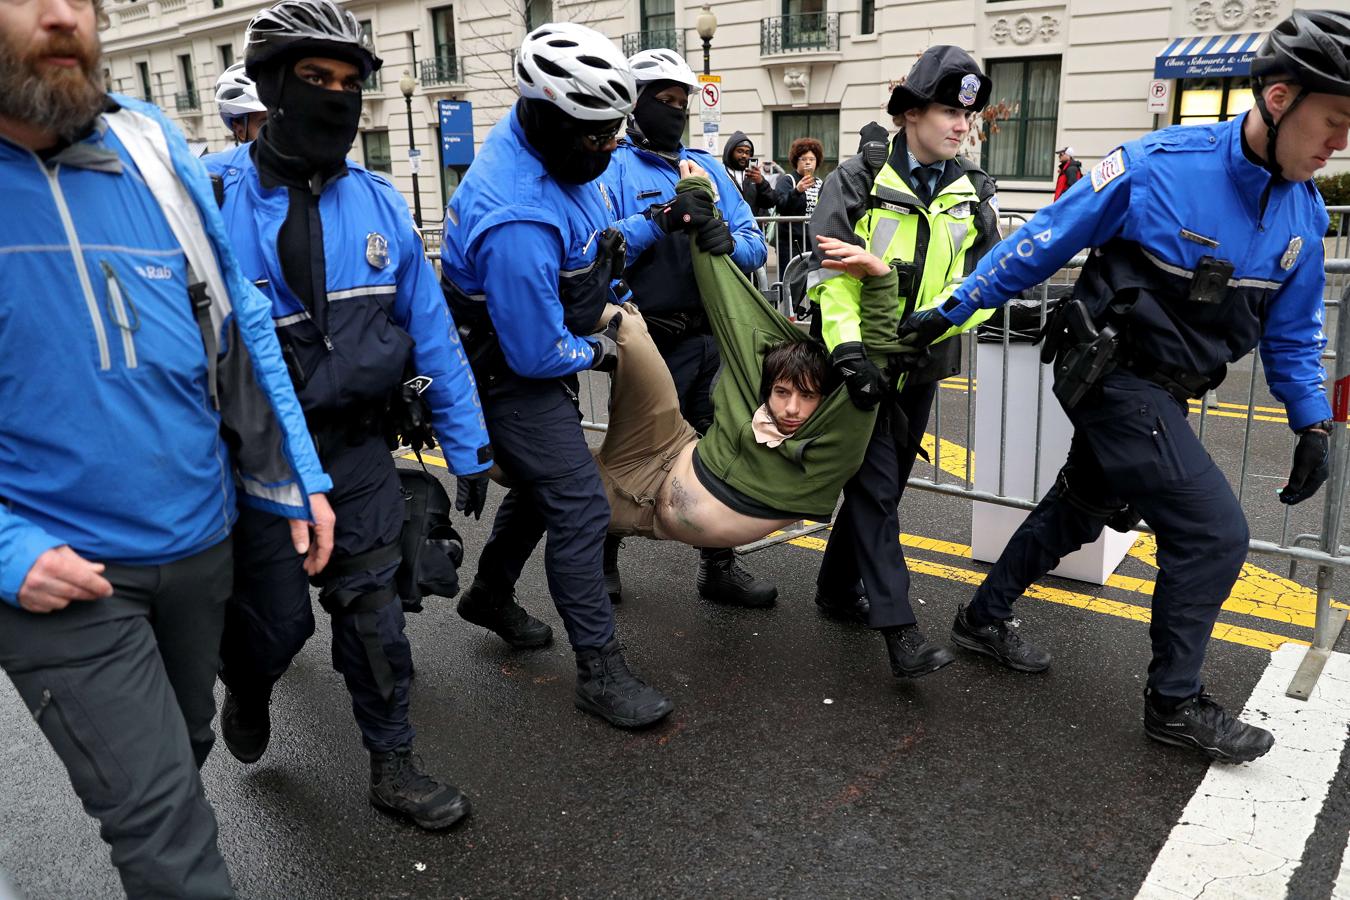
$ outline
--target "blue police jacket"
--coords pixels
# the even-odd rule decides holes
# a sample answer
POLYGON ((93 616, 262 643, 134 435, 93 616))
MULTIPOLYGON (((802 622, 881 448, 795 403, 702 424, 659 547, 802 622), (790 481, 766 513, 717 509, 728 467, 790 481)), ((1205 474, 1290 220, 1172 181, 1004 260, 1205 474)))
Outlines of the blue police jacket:
POLYGON ((601 234, 615 222, 613 196, 599 179, 579 185, 559 182, 546 172, 541 156, 528 143, 514 107, 495 125, 447 207, 441 257, 446 294, 458 321, 470 332, 490 327, 512 373, 527 379, 547 379, 567 376, 591 367, 595 353, 594 344, 577 335, 590 333, 603 302, 610 297, 609 266, 596 264, 601 234))
MULTIPOLYGON (((626 138, 620 142, 602 179, 618 200, 619 227, 626 239, 628 267, 625 276, 638 305, 646 312, 695 311, 701 307, 700 296, 693 271, 687 234, 666 235, 646 214, 651 205, 673 198, 679 177, 676 163, 638 146, 626 138)), ((714 184, 716 205, 732 232, 734 243, 730 258, 747 274, 763 265, 767 256, 766 242, 740 190, 730 178, 722 162, 706 152, 680 146, 677 159, 691 161, 707 171, 714 184)))
POLYGON ((416 374, 432 379, 425 393, 441 450, 450 470, 458 476, 482 472, 492 465, 488 437, 473 374, 404 199, 386 179, 349 160, 346 174, 327 183, 318 201, 324 252, 325 285, 315 309, 308 309, 286 284, 276 241, 290 207, 286 187, 263 188, 248 144, 206 159, 208 168, 222 179, 225 199, 221 210, 245 274, 271 299, 273 319, 306 413, 329 414, 381 405, 405 378, 409 356, 416 374))
POLYGON ((0 177, 15 214, 0 218, 0 278, 7 287, 0 302, 0 597, 12 604, 35 559, 48 549, 66 544, 86 558, 132 565, 158 565, 185 558, 226 539, 236 519, 236 500, 297 519, 310 516, 306 495, 332 489, 320 467, 270 324, 267 302, 242 275, 230 250, 206 174, 175 127, 152 105, 115 96, 93 133, 45 162, 27 149, 0 138, 0 177), (221 413, 209 396, 207 356, 188 294, 188 257, 149 181, 182 191, 175 213, 180 227, 213 258, 205 262, 225 295, 211 298, 221 317, 220 338, 247 355, 248 364, 221 371, 221 413), (247 427, 256 446, 240 449, 277 476, 245 471, 221 438, 222 418, 247 427), (137 157, 110 127, 114 123, 153 151, 137 157))
POLYGON ((941 310, 954 323, 963 321, 975 310, 999 305, 1018 292, 1044 281, 1084 247, 1095 247, 1074 291, 1098 317, 1116 298, 1138 296, 1127 317, 1126 341, 1158 362, 1197 374, 1215 374, 1259 345, 1270 391, 1287 406, 1289 426, 1296 430, 1330 417, 1320 357, 1326 341, 1323 331, 1324 252, 1322 242, 1329 220, 1324 204, 1313 183, 1273 182, 1268 172, 1243 154, 1240 118, 1220 124, 1170 127, 1126 144, 1112 152, 1062 196, 989 252, 941 310), (1191 277, 1207 256, 1232 263, 1234 269, 1219 303, 1190 300, 1191 277))

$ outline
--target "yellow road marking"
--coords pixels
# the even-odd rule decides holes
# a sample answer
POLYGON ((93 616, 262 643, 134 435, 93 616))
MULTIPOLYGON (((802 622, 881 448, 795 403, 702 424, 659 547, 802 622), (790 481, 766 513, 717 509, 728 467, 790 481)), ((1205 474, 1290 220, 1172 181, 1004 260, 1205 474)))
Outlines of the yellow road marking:
MULTIPOLYGON (((1246 419, 1248 407, 1243 404, 1219 402, 1216 408, 1207 409, 1206 417, 1246 419)), ((1258 405, 1252 407, 1254 421, 1287 424, 1285 409, 1258 405)), ((970 382, 964 377, 951 377, 940 382, 941 388, 966 393, 970 388, 970 382)), ((1201 407, 1200 401, 1191 400, 1188 405, 1191 411, 1198 414, 1201 407)))
MULTIPOLYGON (((448 469, 448 466, 444 459, 425 450, 422 454, 423 461, 437 467, 448 469)), ((410 452, 403 455, 399 458, 416 462, 418 457, 410 452)))
MULTIPOLYGON (((922 440, 922 447, 928 453, 930 460, 938 459, 942 470, 963 480, 967 478, 966 461, 966 448, 959 444, 949 441, 944 438, 941 442, 941 455, 939 460, 936 453, 933 435, 925 433, 922 440)), ((973 479, 974 465, 974 456, 973 451, 970 456, 971 471, 969 476, 973 479)))
MULTIPOLYGON (((1151 620, 1151 610, 1147 607, 1036 584, 1026 591, 1026 596, 1094 612, 1146 623, 1151 620)), ((1225 623, 1216 623, 1211 636, 1217 639, 1272 651, 1285 643, 1308 645, 1307 641, 1225 623)), ((986 576, 976 571, 922 559, 907 559, 910 570, 977 587, 986 576)), ((970 559, 970 548, 965 545, 916 535, 902 534, 900 540, 905 546, 970 559)), ((1114 575, 1108 581, 1107 585, 1151 596, 1154 582, 1114 575)), ((806 536, 788 541, 794 545, 822 553, 828 541, 818 537, 806 536)), ((1249 567, 1267 577, 1292 586, 1293 592, 1310 593, 1307 589, 1255 567, 1249 567)), ((1226 610, 1254 615, 1260 614, 1233 606, 1239 593, 1235 588, 1234 595, 1223 605, 1226 610)), ((1238 607, 1256 604, 1241 602, 1238 607)), ((1280 621, 1292 621, 1287 617, 1279 617, 1280 621)))

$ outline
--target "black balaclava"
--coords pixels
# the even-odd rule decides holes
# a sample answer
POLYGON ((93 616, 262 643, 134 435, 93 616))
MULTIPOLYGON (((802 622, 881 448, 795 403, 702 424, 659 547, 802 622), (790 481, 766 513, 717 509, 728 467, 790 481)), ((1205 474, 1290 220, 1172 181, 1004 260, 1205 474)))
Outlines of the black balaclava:
POLYGON ((607 131, 620 124, 620 120, 594 121, 582 121, 569 116, 552 103, 532 98, 522 98, 518 103, 518 119, 530 144, 542 156, 547 173, 559 181, 572 184, 583 184, 598 178, 610 164, 611 151, 591 150, 584 146, 581 135, 607 131))
MULTIPOLYGON (((327 176, 341 170, 358 131, 361 111, 362 96, 360 92, 333 91, 302 81, 294 72, 295 55, 288 55, 259 77, 256 82, 260 99, 269 110, 269 116, 259 139, 275 158, 279 156, 287 169, 300 168, 293 174, 309 176, 316 173, 327 176)), ((314 55, 312 51, 302 55, 314 55)))
POLYGON ((642 138, 641 145, 653 151, 671 153, 678 151, 687 121, 687 110, 669 106, 656 99, 656 94, 670 86, 678 86, 687 90, 685 85, 669 80, 659 80, 645 85, 636 102, 632 117, 642 138))

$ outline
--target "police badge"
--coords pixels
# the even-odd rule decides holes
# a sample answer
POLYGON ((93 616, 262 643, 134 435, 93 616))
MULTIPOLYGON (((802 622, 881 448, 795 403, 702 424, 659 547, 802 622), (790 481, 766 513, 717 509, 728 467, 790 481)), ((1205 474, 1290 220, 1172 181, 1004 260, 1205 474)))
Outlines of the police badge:
POLYGON ((973 105, 978 95, 980 87, 980 81, 978 77, 972 74, 967 74, 961 80, 959 93, 957 98, 962 105, 968 107, 973 105))
POLYGON ((388 244, 386 238, 376 232, 372 232, 367 235, 366 258, 369 264, 378 269, 384 269, 389 263, 388 244))
POLYGON ((1301 236, 1294 236, 1290 241, 1280 260, 1281 268, 1286 271, 1290 270, 1296 262, 1300 254, 1303 243, 1301 236))

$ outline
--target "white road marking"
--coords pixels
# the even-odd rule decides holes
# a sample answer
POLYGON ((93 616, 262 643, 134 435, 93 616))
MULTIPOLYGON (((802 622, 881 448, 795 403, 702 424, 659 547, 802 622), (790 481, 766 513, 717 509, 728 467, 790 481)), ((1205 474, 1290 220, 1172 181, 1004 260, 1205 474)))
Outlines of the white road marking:
MULTIPOLYGON (((1267 755, 1250 764, 1238 766, 1213 763, 1165 844, 1138 894, 1136 900, 1176 900, 1180 898, 1284 898, 1288 881, 1298 866, 1328 792, 1350 730, 1350 655, 1333 654, 1307 703, 1285 697, 1286 688, 1306 648, 1285 645, 1276 651, 1243 710, 1243 720, 1272 730, 1277 743, 1267 755)), ((1350 886, 1343 868, 1343 884, 1350 886)))

